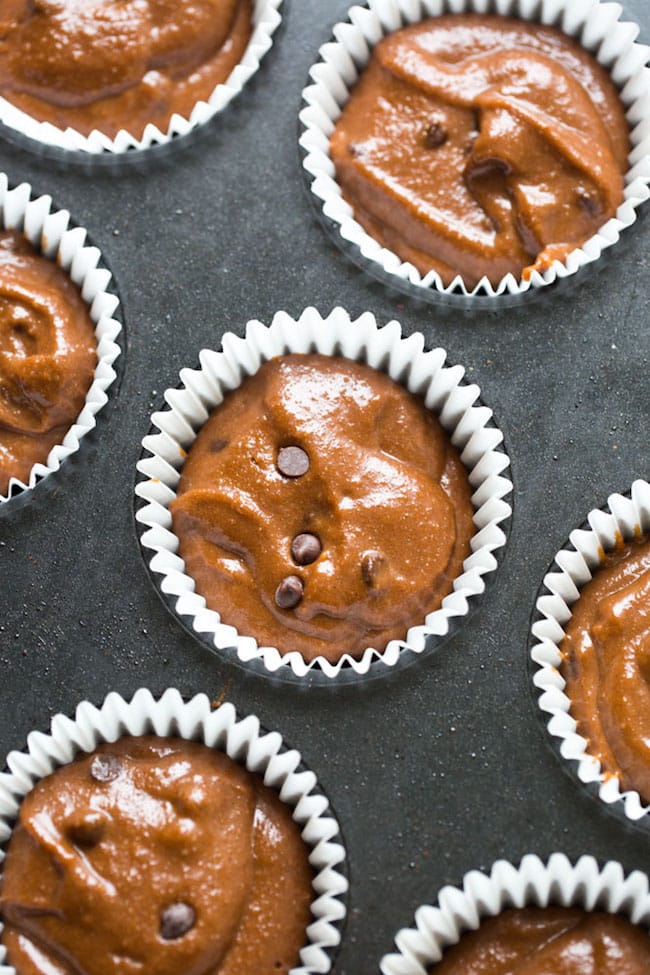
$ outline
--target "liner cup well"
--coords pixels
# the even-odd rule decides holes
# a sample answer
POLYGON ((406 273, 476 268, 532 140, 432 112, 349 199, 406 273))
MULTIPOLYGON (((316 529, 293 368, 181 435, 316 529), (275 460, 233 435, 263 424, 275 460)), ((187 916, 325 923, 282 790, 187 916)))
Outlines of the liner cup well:
MULTIPOLYGON (((340 925, 346 914, 341 897, 347 890, 347 881, 340 869, 345 860, 345 852, 341 844, 338 825, 324 796, 316 790, 317 782, 315 774, 302 768, 300 752, 285 749, 279 732, 263 733, 256 717, 237 718, 235 709, 230 703, 212 711, 208 696, 200 693, 186 703, 176 689, 168 689, 158 700, 141 687, 129 702, 116 693, 109 694, 99 709, 86 700, 78 705, 74 720, 59 713, 53 718, 49 735, 34 731, 28 736, 27 751, 12 751, 7 758, 8 771, 0 775, 0 843, 7 844, 21 802, 37 781, 73 759, 79 752, 92 752, 101 742, 112 742, 126 735, 154 734, 195 740, 225 753, 232 759, 263 778, 265 785, 278 790, 281 800, 292 807, 292 818, 300 825, 304 842, 311 848, 309 859, 314 870, 312 911, 313 919, 306 932, 306 943, 300 954, 301 964, 290 975, 315 975, 331 971, 331 954, 340 942, 340 925)), ((0 946, 0 975, 16 975, 15 969, 6 963, 6 949, 0 946)))
POLYGON ((177 614, 190 619, 193 631, 218 650, 234 648, 241 663, 259 660, 270 674, 288 666, 296 677, 304 677, 315 667, 334 679, 345 666, 364 676, 376 662, 392 668, 405 653, 422 653, 429 637, 445 637, 453 619, 468 614, 469 601, 485 590, 484 577, 498 567, 495 555, 506 544, 502 525, 512 512, 505 499, 512 490, 508 457, 500 448, 504 435, 491 423, 492 411, 478 403, 479 386, 463 384, 463 367, 445 365, 446 353, 441 349, 424 352, 424 338, 419 332, 403 339, 400 325, 394 321, 380 329, 369 312, 354 321, 339 307, 324 320, 314 308, 307 308, 296 322, 284 312, 278 312, 269 328, 256 321, 248 322, 244 340, 229 333, 224 336, 221 352, 202 350, 199 370, 181 370, 182 388, 165 392, 168 409, 153 414, 152 423, 160 432, 143 438, 143 446, 149 454, 137 466, 144 479, 136 485, 136 493, 146 504, 137 511, 136 520, 146 528, 141 539, 148 561, 164 595, 170 598, 177 614), (194 591, 194 581, 186 574, 183 560, 177 554, 178 540, 173 533, 169 504, 176 496, 183 458, 211 411, 265 361, 288 352, 313 352, 343 356, 383 370, 412 393, 423 396, 426 407, 435 412, 461 454, 472 484, 476 531, 462 573, 440 608, 409 629, 405 641, 391 640, 386 647, 368 648, 358 661, 346 654, 335 665, 320 657, 308 664, 298 652, 281 653, 274 647, 260 647, 255 640, 222 622, 219 614, 206 608, 205 599, 194 591))
POLYGON ((636 24, 619 22, 622 8, 618 3, 602 3, 597 0, 483 0, 368 0, 368 6, 351 6, 347 22, 337 23, 333 30, 334 40, 320 48, 320 59, 310 70, 311 83, 303 91, 305 106, 299 115, 304 129, 299 142, 305 153, 303 165, 310 177, 312 193, 321 201, 324 216, 337 227, 339 236, 359 250, 364 258, 376 264, 397 284, 402 282, 440 293, 484 296, 517 295, 537 290, 576 273, 582 267, 593 262, 618 241, 621 232, 636 221, 636 210, 650 195, 650 69, 644 66, 650 57, 650 48, 634 42, 639 30, 636 24), (487 12, 539 21, 557 27, 580 42, 609 72, 619 91, 631 130, 631 147, 623 200, 616 213, 592 238, 569 254, 565 262, 556 261, 542 274, 535 270, 528 281, 507 274, 495 287, 485 277, 470 291, 459 275, 446 287, 435 270, 424 276, 413 266, 376 242, 354 218, 351 206, 343 199, 329 152, 329 138, 354 85, 370 59, 372 48, 383 36, 431 15, 487 12))
POLYGON ((53 210, 51 196, 42 196, 32 200, 32 187, 26 182, 11 190, 6 176, 0 172, 0 210, 3 229, 20 230, 44 256, 56 261, 80 289, 95 327, 98 360, 93 379, 80 415, 67 432, 62 443, 54 446, 45 461, 34 465, 26 482, 14 477, 10 479, 7 496, 0 495, 0 505, 9 500, 16 491, 31 489, 40 480, 57 471, 64 460, 79 449, 80 441, 96 426, 96 416, 108 400, 106 392, 117 377, 113 365, 121 351, 117 342, 122 326, 114 316, 119 305, 117 295, 108 292, 112 278, 111 273, 102 265, 102 254, 98 248, 86 244, 87 230, 71 225, 70 213, 65 210, 53 210))
POLYGON ((382 975, 427 975, 431 966, 440 960, 445 949, 457 943, 465 931, 476 930, 482 921, 507 909, 531 906, 571 906, 625 915, 631 922, 647 927, 650 923, 650 898, 647 875, 635 870, 626 877, 621 864, 611 860, 601 868, 592 856, 583 856, 573 865, 563 853, 553 853, 546 864, 535 855, 526 855, 518 867, 504 860, 496 861, 489 874, 473 870, 465 875, 461 888, 446 886, 440 892, 437 906, 421 906, 415 914, 415 928, 403 929, 396 936, 397 953, 385 955, 380 964, 382 975))
POLYGON ((621 792, 619 780, 615 775, 604 773, 597 757, 588 754, 588 741, 577 733, 577 723, 570 714, 571 701, 564 692, 565 682, 560 673, 562 658, 560 648, 571 613, 571 607, 577 601, 581 589, 593 576, 602 562, 603 554, 613 549, 621 537, 626 541, 650 531, 650 484, 642 479, 633 483, 629 497, 614 493, 608 499, 608 510, 594 509, 587 515, 588 528, 574 530, 569 537, 569 544, 556 555, 554 560, 559 570, 547 573, 536 605, 539 617, 531 628, 535 642, 530 654, 536 667, 533 680, 540 693, 539 708, 550 716, 547 726, 550 734, 560 740, 561 757, 577 763, 577 775, 582 783, 597 783, 599 797, 608 804, 620 802, 627 817, 634 822, 650 813, 650 806, 644 806, 637 791, 621 792))
POLYGON ((272 36, 282 20, 279 11, 282 0, 255 0, 253 11, 253 32, 242 59, 224 83, 217 85, 207 101, 198 101, 187 119, 178 114, 173 115, 165 133, 152 123, 148 124, 140 138, 123 129, 112 139, 97 130, 86 136, 71 128, 63 130, 50 123, 37 121, 0 96, 0 122, 24 136, 50 147, 93 154, 110 153, 117 154, 164 144, 179 136, 183 136, 206 122, 225 108, 257 71, 264 56, 272 45, 272 36))

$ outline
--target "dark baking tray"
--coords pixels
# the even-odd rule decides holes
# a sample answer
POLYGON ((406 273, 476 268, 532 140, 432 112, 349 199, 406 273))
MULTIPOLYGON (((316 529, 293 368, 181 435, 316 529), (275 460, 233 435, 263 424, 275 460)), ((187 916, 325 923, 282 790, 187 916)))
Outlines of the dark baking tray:
MULTIPOLYGON (((121 384, 78 455, 23 503, 10 503, 0 519, 0 752, 22 747, 31 728, 46 729, 54 712, 71 712, 83 697, 98 701, 112 689, 129 696, 142 684, 158 694, 167 686, 227 699, 283 734, 315 771, 340 820, 348 854, 351 890, 343 943, 335 965, 337 975, 373 974, 399 928, 446 883, 459 883, 467 869, 487 867, 499 856, 516 861, 527 852, 589 854, 650 872, 648 829, 630 827, 566 775, 538 718, 527 662, 529 628, 536 593, 550 561, 574 528, 613 491, 626 491, 636 477, 648 477, 650 222, 642 217, 598 274, 520 307, 465 311, 421 301, 378 282, 348 259, 324 232, 301 171, 297 118, 309 67, 350 4, 347 0, 285 0, 282 25, 259 73, 230 108, 197 137, 124 165, 55 162, 1 138, 0 167, 14 184, 26 179, 87 227, 114 273, 127 327, 121 384), (381 680, 305 689, 255 676, 209 652, 179 625, 157 596, 140 555, 133 518, 135 466, 152 411, 203 346, 217 347, 225 330, 240 333, 250 317, 268 322, 279 308, 295 316, 310 303, 324 313, 340 303, 353 315, 370 309, 382 323, 396 316, 407 333, 420 329, 430 346, 442 345, 479 385, 507 437, 515 487, 515 510, 506 558, 477 610, 438 651, 381 680)), ((624 14, 642 25, 641 40, 650 44, 650 11, 647 0, 628 0, 624 14)))

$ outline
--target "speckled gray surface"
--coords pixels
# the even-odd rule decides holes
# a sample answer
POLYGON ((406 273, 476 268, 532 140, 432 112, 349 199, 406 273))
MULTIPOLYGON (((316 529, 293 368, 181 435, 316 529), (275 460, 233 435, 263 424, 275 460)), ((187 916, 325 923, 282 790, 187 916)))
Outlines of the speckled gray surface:
MULTIPOLYGON (((25 503, 9 505, 0 519, 0 752, 21 747, 31 728, 45 729, 56 711, 71 712, 81 698, 101 699, 111 689, 128 696, 141 685, 221 696, 280 731, 315 770, 340 820, 350 860, 350 913, 336 967, 337 975, 370 974, 419 904, 434 899, 442 883, 459 883, 466 869, 489 866, 495 858, 561 850, 574 858, 585 852, 650 872, 649 831, 630 828, 577 786, 554 755, 536 712, 527 665, 528 631, 536 592, 550 560, 588 511, 650 471, 647 452, 650 258, 650 224, 645 214, 599 274, 553 298, 503 311, 466 313, 414 300, 371 279, 344 256, 323 230, 301 173, 297 117, 309 66, 348 6, 347 0, 285 0, 283 24, 257 78, 202 137, 138 168, 90 167, 52 162, 1 139, 0 165, 13 183, 28 180, 85 225, 111 265, 123 303, 127 342, 119 388, 78 456, 25 503), (269 322, 278 308, 295 316, 310 303, 325 313, 338 303, 354 314, 371 309, 381 322, 397 316, 407 332, 422 330, 429 345, 442 345, 480 386, 506 436, 515 482, 515 514, 506 558, 480 607, 442 648, 394 676, 361 686, 302 690, 254 677, 210 653, 183 630, 159 600, 142 561, 133 520, 133 486, 142 437, 166 387, 176 384, 180 367, 196 364, 200 347, 217 346, 225 329, 240 333, 250 317, 269 322)), ((642 24, 641 40, 650 44, 650 9, 646 0, 627 0, 625 13, 642 24)))

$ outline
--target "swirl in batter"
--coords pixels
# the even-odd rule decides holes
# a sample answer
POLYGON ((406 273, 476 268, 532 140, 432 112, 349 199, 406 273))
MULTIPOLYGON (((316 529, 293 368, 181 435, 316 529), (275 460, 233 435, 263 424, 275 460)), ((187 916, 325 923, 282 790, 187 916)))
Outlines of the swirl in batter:
POLYGON ((529 276, 533 268, 542 271, 588 239, 614 214, 623 197, 623 180, 629 148, 628 125, 615 87, 602 67, 574 41, 554 28, 497 16, 453 15, 427 19, 383 38, 376 46, 371 59, 344 108, 331 139, 331 154, 339 183, 358 220, 371 236, 425 274, 435 269, 447 285, 458 275, 472 288, 485 276, 495 285, 507 274, 529 276))
POLYGON ((269 360, 216 408, 201 430, 185 462, 177 496, 170 506, 186 569, 209 606, 243 634, 285 652, 298 651, 309 661, 320 654, 333 662, 346 652, 359 657, 369 645, 381 650, 391 638, 403 638, 409 626, 422 624, 426 615, 438 607, 460 573, 475 528, 467 471, 435 415, 385 374, 344 358, 294 354, 269 360))
POLYGON ((565 692, 571 701, 570 713, 578 723, 577 731, 588 740, 588 752, 599 759, 605 772, 618 777, 624 790, 636 789, 646 803, 650 802, 650 538, 641 538, 627 544, 622 543, 606 556, 592 579, 581 591, 578 601, 574 604, 560 649, 563 656, 561 673, 566 682, 565 692))
POLYGON ((9 231, 0 234, 0 494, 6 494, 11 476, 25 481, 35 463, 45 462, 52 447, 61 441, 80 413, 93 378, 97 360, 94 324, 79 289, 56 263, 39 255, 27 239, 20 234, 9 231))
POLYGON ((430 975, 552 975, 646 975, 650 968, 650 934, 621 916, 570 908, 549 907, 508 910, 497 916, 484 921, 476 931, 465 933, 458 944, 446 950, 441 961, 430 970, 430 975))
POLYGON ((20 975, 250 975, 255 973, 286 973, 297 965, 310 919, 312 873, 306 848, 288 807, 258 779, 224 755, 197 742, 144 736, 106 744, 41 780, 22 802, 3 868, 1 906, 8 960, 20 975))
POLYGON ((188 118, 197 102, 209 98, 216 85, 225 81, 243 55, 252 32, 252 0, 8 0, 0 14, 0 94, 30 116, 65 129, 70 126, 86 136, 95 129, 113 138, 122 128, 139 137, 150 121, 165 131, 174 112, 188 118))

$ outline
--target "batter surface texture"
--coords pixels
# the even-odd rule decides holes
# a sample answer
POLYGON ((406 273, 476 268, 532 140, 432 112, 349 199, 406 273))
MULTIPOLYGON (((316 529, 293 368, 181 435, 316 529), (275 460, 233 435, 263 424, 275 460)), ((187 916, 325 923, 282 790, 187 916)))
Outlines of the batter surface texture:
POLYGON ((12 231, 0 232, 0 494, 6 494, 11 476, 27 482, 33 464, 45 462, 52 447, 61 442, 82 410, 97 362, 95 327, 79 289, 56 263, 40 255, 25 237, 12 231))
POLYGON ((438 420, 423 404, 383 373, 347 359, 317 355, 287 355, 268 361, 215 409, 190 449, 171 511, 187 572, 209 605, 242 634, 284 652, 297 650, 309 661, 320 654, 332 662, 347 652, 359 657, 369 645, 381 651, 391 638, 404 638, 409 626, 423 624, 425 615, 438 607, 461 571, 474 529, 467 471, 438 420))
POLYGON ((226 80, 242 57, 252 33, 252 0, 9 0, 0 10, 0 94, 29 115, 63 129, 70 127, 88 136, 95 128, 113 138, 122 128, 140 138, 147 123, 154 123, 165 132, 174 112, 188 118, 197 101, 208 99, 215 87, 226 80))
POLYGON ((599 759, 604 771, 619 778, 623 790, 636 789, 646 803, 650 802, 650 540, 646 537, 619 546, 606 556, 591 581, 584 586, 575 604, 560 648, 563 656, 561 673, 566 682, 565 692, 571 701, 570 712, 578 723, 577 732, 588 740, 587 752, 599 759))
POLYGON ((610 218, 621 202, 629 148, 628 127, 617 91, 602 66, 573 40, 552 27, 497 16, 453 15, 427 19, 385 37, 376 46, 337 123, 330 145, 338 182, 357 219, 372 237, 426 274, 435 269, 447 285, 459 274, 468 287, 474 287, 484 275, 494 286, 507 274, 527 277, 533 268, 542 271, 592 236, 610 218))
POLYGON ((146 736, 104 745, 39 781, 22 803, 3 869, 1 905, 8 959, 20 975, 241 975, 286 973, 299 963, 299 952, 306 942, 312 892, 308 850, 286 804, 258 778, 208 746, 175 738, 146 736))

